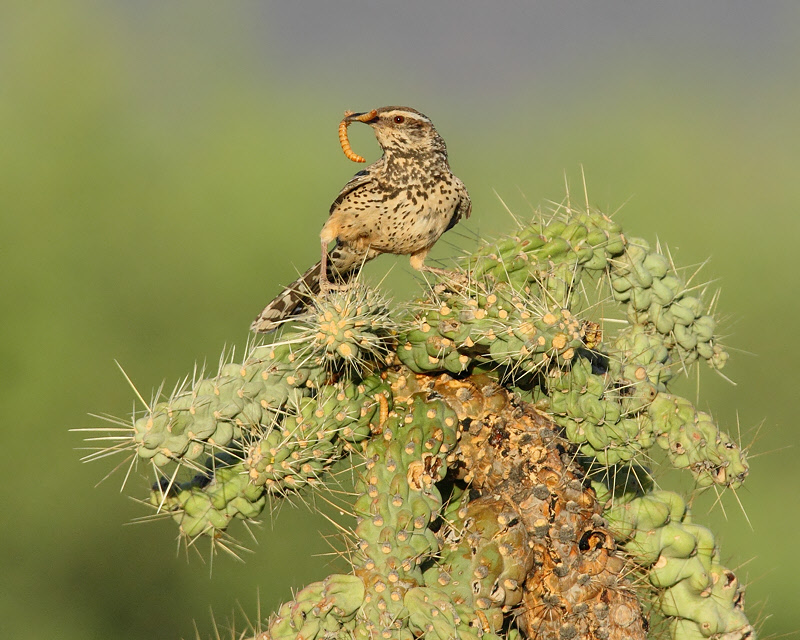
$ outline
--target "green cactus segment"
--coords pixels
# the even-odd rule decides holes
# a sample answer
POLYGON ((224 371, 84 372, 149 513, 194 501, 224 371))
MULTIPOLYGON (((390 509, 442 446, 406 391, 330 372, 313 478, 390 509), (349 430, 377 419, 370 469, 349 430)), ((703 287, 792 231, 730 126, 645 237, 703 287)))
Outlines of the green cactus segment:
POLYGON ((178 391, 168 400, 155 404, 147 414, 134 422, 134 439, 137 455, 161 468, 173 460, 190 465, 201 457, 215 453, 246 436, 251 437, 261 431, 263 424, 271 424, 288 403, 296 403, 322 381, 324 371, 319 362, 301 361, 291 344, 254 346, 242 364, 231 363, 221 366, 216 376, 195 382, 191 389, 178 391))
POLYGON ((730 436, 720 430, 709 414, 696 410, 690 402, 678 396, 662 393, 649 405, 648 412, 653 424, 657 443, 665 450, 670 461, 676 467, 689 469, 699 486, 723 485, 738 488, 742 484, 749 471, 745 454, 730 436))
POLYGON ((673 492, 655 491, 624 503, 620 501, 604 513, 613 534, 636 563, 647 570, 643 573, 651 585, 659 590, 655 606, 663 615, 674 618, 670 627, 674 640, 687 640, 696 638, 723 637, 732 640, 753 637, 753 631, 743 611, 743 591, 735 575, 719 563, 719 554, 713 534, 708 529, 692 523, 683 499, 673 492))
POLYGON ((393 348, 397 325, 392 315, 388 301, 375 291, 359 283, 354 283, 339 291, 333 291, 326 296, 313 298, 314 309, 299 324, 299 343, 306 344, 315 355, 320 355, 328 365, 334 368, 344 367, 360 373, 376 363, 384 361, 393 348))
POLYGON ((426 402, 422 393, 411 396, 409 404, 398 405, 380 429, 380 434, 368 441, 364 454, 365 462, 355 489, 361 494, 354 506, 359 521, 356 528, 357 546, 354 561, 356 567, 386 573, 394 571, 400 577, 411 577, 420 582, 422 576, 419 566, 426 558, 440 549, 437 540, 428 525, 437 516, 442 505, 442 498, 435 485, 444 475, 447 469, 446 459, 456 444, 457 416, 441 401, 426 402))
POLYGON ((234 519, 252 520, 258 516, 266 505, 267 495, 279 495, 321 482, 323 473, 357 443, 368 437, 372 424, 378 421, 381 403, 388 409, 392 398, 388 384, 375 376, 364 379, 360 384, 324 385, 315 398, 302 398, 296 412, 275 423, 240 451, 218 454, 206 461, 206 472, 197 475, 188 482, 169 484, 166 478, 151 491, 150 503, 161 511, 171 513, 182 534, 192 538, 204 534, 214 537, 225 530, 234 519))
POLYGON ((442 479, 447 469, 447 459, 456 445, 458 420, 453 411, 440 401, 426 401, 424 394, 414 394, 405 403, 398 405, 364 449, 364 464, 356 484, 356 491, 361 493, 354 506, 358 524, 355 529, 356 545, 352 560, 357 574, 364 578, 367 589, 365 604, 359 617, 363 617, 363 631, 370 637, 396 637, 401 630, 409 637, 404 599, 408 589, 422 582, 421 564, 439 551, 439 543, 428 525, 437 517, 442 506, 442 498, 434 483, 442 479))
POLYGON ((459 509, 454 520, 448 522, 438 533, 442 543, 441 560, 425 572, 424 579, 426 585, 444 592, 454 601, 482 611, 494 630, 500 630, 503 622, 503 612, 521 602, 524 582, 534 563, 532 544, 519 514, 508 504, 493 497, 477 498, 459 509))
POLYGON ((618 348, 644 349, 643 356, 654 358, 648 374, 655 385, 664 382, 672 373, 664 371, 656 373, 657 364, 686 366, 701 357, 717 368, 723 368, 728 356, 715 339, 716 321, 704 311, 700 299, 689 295, 684 280, 671 272, 668 259, 641 239, 626 240, 617 224, 599 212, 571 212, 568 219, 557 218, 528 225, 515 236, 479 250, 465 262, 471 285, 435 286, 428 300, 418 303, 410 328, 401 334, 397 357, 416 372, 446 371, 460 374, 472 365, 490 362, 516 371, 533 372, 555 359, 560 366, 571 361, 585 334, 542 323, 542 318, 572 319, 572 298, 584 272, 593 277, 608 276, 614 300, 625 304, 630 325, 643 328, 635 335, 624 338, 618 348))
POLYGON ((625 253, 611 262, 609 272, 612 294, 616 301, 627 303, 628 320, 633 325, 651 325, 661 334, 670 338, 670 349, 676 352, 676 360, 686 365, 703 358, 714 368, 721 369, 727 361, 729 355, 715 340, 716 320, 704 311, 701 299, 690 295, 683 280, 673 272, 669 259, 661 253, 652 250, 646 239, 630 238, 627 243, 625 253))
POLYGON ((421 302, 409 329, 401 334, 397 354, 402 363, 418 373, 441 371, 461 373, 476 363, 487 363, 519 373, 534 373, 551 363, 562 365, 574 357, 577 349, 584 346, 585 324, 575 317, 565 308, 551 309, 536 299, 520 295, 506 283, 497 284, 488 294, 483 292, 472 295, 447 291, 442 287, 435 288, 429 300, 421 302))
POLYGON ((656 396, 655 387, 649 382, 643 369, 631 372, 632 380, 622 379, 614 381, 608 373, 593 373, 592 362, 588 357, 577 357, 569 370, 553 369, 549 371, 546 379, 550 396, 550 411, 554 421, 565 429, 565 434, 570 441, 578 445, 581 454, 595 458, 603 467, 627 461, 654 444, 652 425, 648 416, 640 414, 639 410, 656 396))
POLYGON ((618 503, 627 503, 635 498, 653 491, 655 484, 651 470, 647 467, 634 463, 630 463, 592 469, 587 475, 591 486, 596 495, 597 502, 602 505, 610 505, 618 503))
POLYGON ((416 638, 423 637, 427 640, 450 640, 457 638, 464 640, 517 640, 521 637, 518 630, 510 629, 506 634, 501 627, 493 627, 483 612, 479 614, 464 604, 455 605, 452 599, 439 590, 428 587, 417 587, 409 590, 405 598, 405 605, 409 613, 409 625, 416 638))
POLYGON ((266 433, 259 436, 245 450, 245 462, 250 480, 258 486, 264 486, 271 492, 281 493, 287 490, 297 490, 308 484, 318 483, 322 474, 354 444, 367 438, 371 432, 371 425, 378 422, 381 403, 390 408, 392 397, 390 387, 377 376, 371 376, 358 383, 345 383, 322 386, 315 397, 301 398, 296 409, 266 433))
POLYGON ((585 212, 572 210, 547 222, 538 221, 520 230, 517 235, 481 249, 466 261, 472 279, 509 283, 518 291, 538 292, 540 296, 569 308, 571 294, 577 287, 584 272, 593 277, 608 273, 613 299, 626 305, 628 319, 631 325, 651 326, 668 339, 669 350, 675 351, 674 360, 686 365, 703 358, 713 367, 719 369, 725 365, 728 355, 715 339, 716 320, 704 310, 702 300, 691 295, 684 281, 672 268, 669 259, 641 238, 625 238, 619 225, 601 213, 591 210, 585 212))
MULTIPOLYGON (((668 340, 652 327, 637 325, 628 325, 617 333, 607 355, 609 370, 615 379, 628 381, 629 385, 640 385, 653 386, 659 391, 665 390, 668 383, 675 374, 672 357, 668 344, 668 340)), ((635 395, 645 399, 648 404, 654 397, 645 398, 649 394, 634 394, 627 392, 628 397, 635 395)), ((642 408, 643 404, 637 408, 642 408)))
POLYGON ((710 415, 698 411, 685 399, 665 393, 666 384, 674 374, 670 365, 671 356, 663 337, 650 327, 632 326, 620 333, 605 353, 591 353, 581 350, 570 368, 549 368, 544 377, 552 419, 565 429, 566 438, 579 446, 580 454, 594 458, 603 467, 627 462, 658 443, 675 467, 689 469, 700 487, 715 485, 740 487, 749 471, 745 454, 729 435, 720 431, 710 415))
POLYGON ((474 280, 492 279, 496 282, 508 282, 516 289, 522 291, 527 287, 546 290, 549 298, 564 306, 568 306, 568 301, 584 270, 595 276, 605 270, 611 260, 625 251, 626 241, 619 225, 603 214, 593 210, 583 211, 570 210, 567 214, 554 217, 548 221, 541 220, 521 229, 517 235, 479 250, 468 259, 467 265, 474 280))
POLYGON ((247 467, 239 460, 229 454, 222 453, 206 461, 207 471, 184 483, 175 483, 165 486, 166 482, 158 484, 151 492, 150 503, 160 511, 171 514, 182 535, 191 539, 204 534, 215 538, 228 527, 234 519, 251 520, 257 517, 265 507, 267 498, 265 488, 250 483, 247 467))
POLYGON ((283 604, 277 613, 270 618, 266 632, 258 636, 277 640, 314 640, 321 638, 348 637, 352 637, 356 613, 363 604, 365 596, 363 580, 353 575, 333 574, 323 581, 310 584, 298 592, 294 600, 283 604))

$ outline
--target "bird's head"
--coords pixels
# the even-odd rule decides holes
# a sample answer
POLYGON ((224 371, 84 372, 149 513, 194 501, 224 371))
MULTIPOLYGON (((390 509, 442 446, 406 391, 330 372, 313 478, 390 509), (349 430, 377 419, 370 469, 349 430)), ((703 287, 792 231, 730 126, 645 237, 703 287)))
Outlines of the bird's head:
POLYGON ((387 106, 363 113, 353 113, 346 116, 345 121, 352 122, 363 122, 372 128, 380 145, 384 151, 394 155, 419 155, 433 153, 447 154, 444 142, 435 129, 430 119, 423 114, 413 108, 397 106, 387 106))

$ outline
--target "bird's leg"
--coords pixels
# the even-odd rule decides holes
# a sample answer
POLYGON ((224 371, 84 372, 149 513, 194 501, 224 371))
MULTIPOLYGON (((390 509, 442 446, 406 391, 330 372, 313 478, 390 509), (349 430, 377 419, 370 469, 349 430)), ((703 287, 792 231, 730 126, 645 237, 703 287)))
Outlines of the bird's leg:
POLYGON ((328 244, 325 240, 321 240, 321 267, 319 277, 320 294, 325 295, 330 291, 332 287, 327 277, 328 252, 327 245, 328 244))
POLYGON ((321 266, 319 280, 320 293, 324 296, 333 291, 342 291, 348 289, 350 285, 346 282, 342 284, 333 284, 328 278, 328 270, 329 255, 327 247, 328 243, 323 240, 321 243, 321 266))
POLYGON ((465 286, 469 283, 468 278, 465 274, 455 271, 428 266, 423 263, 428 254, 431 247, 428 247, 410 255, 410 261, 412 268, 419 271, 431 273, 453 283, 465 286))
POLYGON ((333 224, 336 220, 333 216, 328 219, 320 234, 321 246, 321 268, 319 278, 320 292, 323 296, 334 290, 341 290, 343 286, 332 284, 328 278, 328 264, 329 260, 328 245, 335 240, 338 233, 337 229, 333 224))

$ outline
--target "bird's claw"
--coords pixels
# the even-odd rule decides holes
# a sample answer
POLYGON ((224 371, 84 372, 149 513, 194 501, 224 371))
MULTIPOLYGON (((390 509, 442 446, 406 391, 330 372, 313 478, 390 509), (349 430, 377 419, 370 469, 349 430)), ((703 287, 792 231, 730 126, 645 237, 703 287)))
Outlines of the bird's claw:
POLYGON ((320 295, 324 297, 333 292, 338 292, 347 290, 352 286, 348 283, 342 284, 336 284, 332 283, 326 279, 320 279, 320 295))

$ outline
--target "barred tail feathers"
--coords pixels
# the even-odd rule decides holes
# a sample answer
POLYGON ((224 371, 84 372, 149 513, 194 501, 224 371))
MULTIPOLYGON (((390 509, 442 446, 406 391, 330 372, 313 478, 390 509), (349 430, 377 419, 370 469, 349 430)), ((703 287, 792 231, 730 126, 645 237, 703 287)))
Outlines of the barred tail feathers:
POLYGON ((320 293, 320 284, 319 279, 321 268, 321 262, 318 262, 287 287, 260 312, 250 327, 254 333, 268 333, 275 330, 290 318, 303 312, 309 304, 312 297, 320 293))
MULTIPOLYGON (((256 333, 268 333, 275 330, 290 318, 303 312, 309 305, 312 299, 320 293, 320 284, 321 262, 318 262, 287 287, 271 302, 263 310, 251 324, 251 330, 256 333)), ((363 252, 355 252, 349 247, 338 243, 328 255, 327 281, 339 285, 346 285, 360 270, 364 263, 376 257, 381 252, 369 248, 363 252)))

